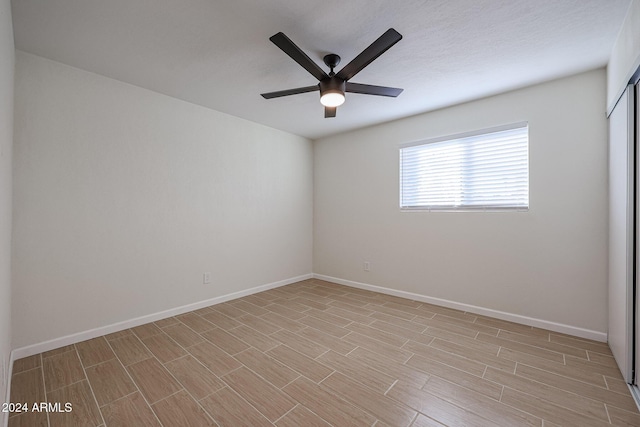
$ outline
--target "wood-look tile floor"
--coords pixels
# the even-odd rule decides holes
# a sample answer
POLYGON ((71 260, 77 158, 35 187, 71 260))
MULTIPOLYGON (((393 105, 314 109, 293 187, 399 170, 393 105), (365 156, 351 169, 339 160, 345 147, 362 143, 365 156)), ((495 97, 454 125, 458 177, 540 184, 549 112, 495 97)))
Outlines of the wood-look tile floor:
POLYGON ((505 426, 640 426, 640 415, 606 344, 427 304, 315 280, 308 280, 25 358, 14 363, 10 401, 24 403, 43 402, 72 404, 72 412, 35 412, 10 415, 9 426, 273 426, 505 426))

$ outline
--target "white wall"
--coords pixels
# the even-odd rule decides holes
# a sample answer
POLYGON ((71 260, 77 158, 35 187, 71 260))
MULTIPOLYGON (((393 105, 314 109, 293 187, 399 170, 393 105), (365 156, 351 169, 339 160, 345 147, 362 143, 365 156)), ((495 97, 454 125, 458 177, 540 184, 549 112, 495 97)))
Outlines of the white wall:
MULTIPOLYGON (((6 402, 5 394, 7 387, 8 368, 11 345, 11 272, 10 268, 11 252, 12 185, 12 162, 14 67, 15 62, 11 10, 9 0, 0 0, 0 402, 6 402)), ((0 423, 1 425, 5 414, 0 413, 0 423)))
POLYGON ((361 130, 314 141, 314 273, 448 300, 604 333, 607 328, 607 126, 605 115, 605 71, 600 69, 571 77, 361 130), (528 212, 481 213, 403 212, 399 211, 398 144, 469 131, 528 120, 530 133, 530 208, 528 212), (363 261, 371 262, 371 272, 363 271, 363 261))
POLYGON ((309 140, 18 51, 16 69, 14 173, 13 318, 15 347, 20 347, 277 281, 312 273, 312 146, 309 140), (212 285, 203 285, 202 272, 212 272, 212 285))
POLYGON ((632 75, 640 65, 640 0, 632 0, 624 22, 613 49, 607 69, 607 101, 608 111, 612 110, 617 100, 622 93, 629 81, 632 75))

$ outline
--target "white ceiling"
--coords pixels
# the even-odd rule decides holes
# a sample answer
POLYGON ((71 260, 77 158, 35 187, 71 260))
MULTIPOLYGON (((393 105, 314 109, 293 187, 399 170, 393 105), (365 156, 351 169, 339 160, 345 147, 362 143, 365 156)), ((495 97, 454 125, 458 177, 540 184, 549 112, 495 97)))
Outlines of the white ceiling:
POLYGON ((13 0, 12 7, 16 48, 25 51, 135 85, 299 135, 316 138, 447 106, 605 65, 631 0, 268 0, 13 0), (405 37, 355 77, 354 82, 405 88, 397 99, 350 93, 334 119, 325 119, 317 92, 269 100, 262 99, 260 93, 316 84, 315 79, 268 40, 280 30, 324 68, 322 57, 328 53, 338 53, 343 66, 391 26, 405 37))

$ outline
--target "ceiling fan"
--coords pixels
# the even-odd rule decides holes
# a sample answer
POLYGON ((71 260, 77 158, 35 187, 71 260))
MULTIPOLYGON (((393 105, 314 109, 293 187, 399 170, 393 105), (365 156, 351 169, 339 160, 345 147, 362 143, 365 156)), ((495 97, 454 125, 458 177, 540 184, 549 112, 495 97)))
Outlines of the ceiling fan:
POLYGON ((315 85, 261 94, 265 99, 275 98, 320 90, 320 100, 324 108, 325 118, 336 117, 336 108, 345 102, 345 92, 392 97, 397 97, 404 89, 348 82, 354 76, 395 44, 403 38, 395 29, 390 28, 337 73, 333 70, 340 62, 341 58, 336 54, 329 54, 324 56, 323 61, 331 70, 327 74, 281 31, 270 38, 271 41, 318 80, 319 84, 315 85))

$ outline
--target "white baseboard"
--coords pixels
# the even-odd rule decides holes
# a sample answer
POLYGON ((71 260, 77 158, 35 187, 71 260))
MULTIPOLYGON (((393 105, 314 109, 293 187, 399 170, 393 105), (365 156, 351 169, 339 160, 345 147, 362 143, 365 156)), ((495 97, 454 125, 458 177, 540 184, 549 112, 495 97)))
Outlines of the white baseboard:
POLYGON ((634 400, 639 411, 640 411, 640 388, 636 385, 627 384, 627 385, 634 400))
POLYGON ((15 349, 11 353, 11 368, 13 365, 13 360, 15 360, 83 341, 141 325, 192 311, 267 290, 276 288, 304 280, 313 278, 313 274, 309 273, 304 275, 262 285, 245 290, 228 294, 210 299, 151 314, 93 329, 76 333, 35 344, 15 349))
POLYGON ((603 342, 607 342, 607 333, 539 319, 462 303, 394 289, 352 281, 319 274, 313 274, 314 278, 347 286, 381 293, 428 303, 445 307, 513 322, 536 327, 574 336, 603 342))
POLYGON ((15 349, 10 354, 9 377, 12 373, 13 361, 18 359, 101 336, 195 310, 271 289, 313 278, 353 287, 429 303, 468 312, 546 329, 557 332, 603 342, 607 341, 607 334, 605 333, 549 321, 457 302, 404 291, 317 274, 307 274, 259 286, 163 311, 69 335, 39 343, 15 349))

